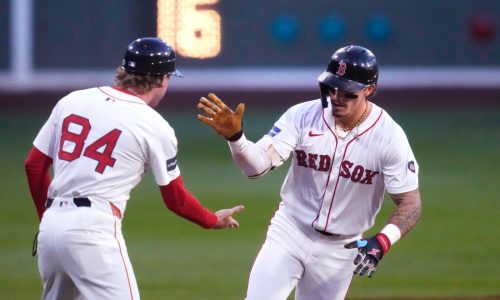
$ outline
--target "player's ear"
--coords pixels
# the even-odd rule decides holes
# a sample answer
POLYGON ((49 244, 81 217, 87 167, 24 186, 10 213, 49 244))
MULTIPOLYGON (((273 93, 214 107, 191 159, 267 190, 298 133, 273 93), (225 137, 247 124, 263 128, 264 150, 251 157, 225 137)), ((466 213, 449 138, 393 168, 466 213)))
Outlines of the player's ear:
POLYGON ((376 84, 373 84, 369 85, 363 90, 365 98, 369 97, 374 95, 377 87, 376 84))

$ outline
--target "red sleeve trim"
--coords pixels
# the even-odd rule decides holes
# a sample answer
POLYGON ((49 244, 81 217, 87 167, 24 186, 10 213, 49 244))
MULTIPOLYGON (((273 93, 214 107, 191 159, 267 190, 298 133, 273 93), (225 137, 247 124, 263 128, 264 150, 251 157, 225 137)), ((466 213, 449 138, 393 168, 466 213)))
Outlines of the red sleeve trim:
POLYGON ((47 199, 48 190, 51 182, 49 171, 50 167, 52 164, 52 159, 40 151, 35 147, 33 147, 28 155, 24 165, 29 188, 32 198, 36 208, 39 219, 41 219, 45 209, 45 203, 47 199))
POLYGON ((185 187, 181 175, 165 186, 160 186, 160 189, 163 200, 167 207, 176 214, 205 228, 212 228, 216 223, 218 219, 214 213, 204 207, 185 187))

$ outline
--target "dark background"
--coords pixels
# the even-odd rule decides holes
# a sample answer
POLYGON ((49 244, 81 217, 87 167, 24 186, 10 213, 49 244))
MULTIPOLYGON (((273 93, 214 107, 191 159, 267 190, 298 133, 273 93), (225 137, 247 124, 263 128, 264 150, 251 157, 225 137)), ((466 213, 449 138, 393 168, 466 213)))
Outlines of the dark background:
MULTIPOLYGON (((368 0, 346 1, 319 0, 311 1, 296 0, 254 1, 241 1, 219 0, 219 2, 207 7, 219 11, 222 21, 222 50, 218 57, 203 60, 186 58, 182 60, 183 66, 197 68, 255 66, 259 67, 282 66, 323 66, 332 51, 346 44, 357 43, 369 48, 375 52, 380 63, 385 66, 500 66, 500 41, 499 35, 500 0, 442 0, 400 1, 396 0, 374 1, 368 0), (338 21, 337 26, 324 31, 320 25, 332 18, 338 21), (281 20, 286 32, 275 33, 276 25, 281 20), (490 32, 480 32, 483 24, 490 27, 490 32)), ((137 37, 156 35, 156 0, 85 0, 52 0, 48 1, 34 1, 34 68, 39 69, 113 69, 121 59, 124 46, 137 37)), ((9 67, 9 0, 0 0, 0 68, 5 69, 9 67)))

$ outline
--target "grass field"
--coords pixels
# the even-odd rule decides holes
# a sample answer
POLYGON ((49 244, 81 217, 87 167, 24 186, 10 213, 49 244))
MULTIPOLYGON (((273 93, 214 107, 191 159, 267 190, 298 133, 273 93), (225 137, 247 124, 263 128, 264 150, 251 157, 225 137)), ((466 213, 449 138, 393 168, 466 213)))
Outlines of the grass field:
MULTIPOLYGON (((391 115, 405 128, 420 166, 421 191, 423 199, 423 215, 415 230, 397 244, 381 263, 374 278, 354 278, 348 298, 364 299, 372 297, 382 299, 395 298, 465 297, 500 296, 500 262, 497 252, 500 247, 500 114, 498 109, 448 109, 444 110, 390 111, 391 115)), ((246 211, 237 217, 242 227, 236 230, 207 231, 175 216, 164 207, 158 190, 149 174, 133 192, 124 221, 124 233, 143 299, 244 299, 247 278, 252 262, 264 239, 267 225, 279 201, 279 190, 286 171, 285 166, 261 180, 248 181, 233 164, 224 141, 195 119, 195 112, 171 114, 167 112, 162 113, 175 128, 180 144, 179 162, 187 186, 208 207, 214 210, 239 204, 246 205, 246 211)), ((25 181, 23 161, 37 132, 49 114, 48 110, 33 112, 0 112, 0 154, 1 160, 0 179, 0 299, 40 299, 41 286, 35 258, 31 257, 31 245, 38 221, 25 181)), ((281 112, 247 113, 245 120, 247 136, 254 140, 266 132, 281 112)), ((386 200, 374 229, 380 229, 393 207, 391 202, 386 200)))

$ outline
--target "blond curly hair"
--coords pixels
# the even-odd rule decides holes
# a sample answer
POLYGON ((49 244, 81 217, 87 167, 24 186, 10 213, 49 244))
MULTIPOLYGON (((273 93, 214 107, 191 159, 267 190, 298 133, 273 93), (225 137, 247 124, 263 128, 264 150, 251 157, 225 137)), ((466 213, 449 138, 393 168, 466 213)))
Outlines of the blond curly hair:
POLYGON ((148 92, 154 88, 161 86, 162 80, 165 75, 158 75, 160 76, 153 75, 149 75, 135 74, 129 73, 121 66, 116 69, 115 83, 117 87, 122 89, 133 88, 135 92, 140 95, 148 92))

